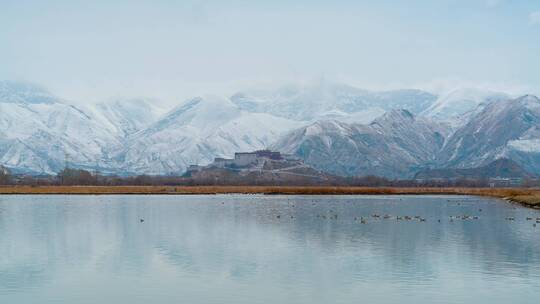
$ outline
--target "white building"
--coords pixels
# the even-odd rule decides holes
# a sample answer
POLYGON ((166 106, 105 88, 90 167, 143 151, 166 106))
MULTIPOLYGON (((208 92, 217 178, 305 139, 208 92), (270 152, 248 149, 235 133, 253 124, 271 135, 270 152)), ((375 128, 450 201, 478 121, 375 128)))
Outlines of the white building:
POLYGON ((244 167, 253 164, 257 162, 258 155, 254 152, 241 152, 239 153, 235 153, 234 165, 240 167, 244 167))
POLYGON ((216 158, 215 158, 213 163, 210 166, 221 168, 229 167, 229 166, 233 165, 235 161, 234 159, 216 158))

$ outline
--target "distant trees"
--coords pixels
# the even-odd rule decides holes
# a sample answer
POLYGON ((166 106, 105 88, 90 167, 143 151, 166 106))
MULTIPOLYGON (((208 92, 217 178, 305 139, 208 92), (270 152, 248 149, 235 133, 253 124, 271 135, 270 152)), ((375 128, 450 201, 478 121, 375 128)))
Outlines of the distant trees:
POLYGON ((538 179, 524 179, 521 186, 529 188, 536 187, 540 187, 540 180, 538 179))
POLYGON ((0 165, 0 185, 2 185, 11 184, 12 180, 10 171, 6 168, 0 165))
POLYGON ((62 185, 97 185, 97 176, 92 175, 91 173, 85 170, 79 169, 66 168, 58 173, 58 177, 59 181, 62 185))
MULTIPOLYGON (((425 179, 391 180, 382 177, 374 176, 341 177, 331 175, 311 176, 309 171, 304 174, 284 174, 256 172, 239 173, 235 171, 224 169, 217 169, 193 172, 189 175, 161 175, 157 176, 149 175, 127 176, 102 175, 81 169, 65 168, 56 175, 48 175, 36 176, 19 174, 14 175, 4 167, 0 166, 0 185, 21 185, 38 186, 42 185, 123 186, 210 186, 214 185, 243 186, 257 185, 262 186, 351 186, 376 187, 489 187, 489 181, 485 179, 425 179)), ((521 187, 540 187, 540 179, 525 179, 521 187)))

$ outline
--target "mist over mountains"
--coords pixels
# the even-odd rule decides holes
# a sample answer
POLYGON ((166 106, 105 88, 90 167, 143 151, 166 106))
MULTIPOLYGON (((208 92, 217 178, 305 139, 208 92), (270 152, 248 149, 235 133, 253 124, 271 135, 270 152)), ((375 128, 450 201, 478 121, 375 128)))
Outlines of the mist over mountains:
POLYGON ((376 92, 329 82, 306 85, 291 85, 272 90, 246 90, 224 97, 208 96, 192 98, 171 109, 161 108, 155 100, 142 98, 114 99, 96 104, 79 106, 62 99, 35 85, 4 80, 0 85, 0 164, 15 172, 31 174, 54 174, 67 166, 115 174, 182 174, 190 164, 208 164, 216 157, 230 157, 236 152, 268 148, 296 155, 315 168, 337 175, 377 175, 392 178, 410 178, 423 169, 480 167, 501 158, 509 158, 531 173, 540 173, 540 99, 529 95, 515 98, 505 93, 474 89, 460 89, 441 96, 415 89, 376 92))

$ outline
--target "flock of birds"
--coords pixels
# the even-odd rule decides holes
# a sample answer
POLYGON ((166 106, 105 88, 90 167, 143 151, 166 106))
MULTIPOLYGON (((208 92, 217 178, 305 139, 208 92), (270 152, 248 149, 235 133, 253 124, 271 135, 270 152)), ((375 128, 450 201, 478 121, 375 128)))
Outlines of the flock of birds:
MULTIPOLYGON (((370 216, 366 216, 354 217, 354 221, 358 221, 362 224, 368 224, 368 219, 379 220, 383 219, 385 220, 408 221, 426 222, 428 220, 426 218, 418 215, 412 216, 406 215, 400 216, 396 216, 388 214, 383 215, 375 213, 370 216)), ((466 214, 462 215, 456 215, 448 217, 449 222, 453 222, 456 220, 478 220, 480 217, 476 215, 469 215, 466 214)), ((328 214, 317 214, 316 217, 322 219, 337 220, 339 215, 333 211, 335 210, 330 209, 328 214)), ((533 221, 533 227, 537 227, 537 224, 540 224, 540 217, 529 217, 524 218, 528 221, 533 221)), ((517 219, 514 217, 506 217, 505 220, 510 221, 514 221, 517 219)), ((283 217, 279 214, 275 216, 278 220, 283 217)), ((481 213, 484 209, 478 209, 478 212, 481 213)), ((438 219, 437 222, 441 224, 441 219, 438 219)), ((291 214, 290 219, 295 218, 291 214)), ((289 204, 290 206, 295 207, 294 203, 293 205, 289 204)), ((457 203, 457 205, 461 205, 461 203, 457 203)), ((312 205, 316 205, 313 202, 312 205)))
MULTIPOLYGON (((375 220, 379 220, 383 219, 386 220, 407 221, 411 221, 426 222, 427 219, 418 215, 412 216, 405 215, 403 216, 395 216, 388 214, 382 215, 375 213, 368 217, 361 216, 359 217, 354 217, 354 221, 360 221, 361 224, 368 224, 368 220, 370 217, 375 220)), ((454 220, 478 220, 480 216, 474 215, 463 215, 449 216, 449 222, 454 222, 454 220)), ((339 215, 333 211, 335 210, 330 209, 328 214, 317 214, 316 217, 323 219, 337 220, 339 215)), ((533 227, 537 227, 537 224, 540 224, 540 217, 525 217, 526 221, 533 221, 533 227)), ((516 221, 515 217, 506 217, 505 220, 510 221, 516 221)), ((282 216, 279 214, 275 217, 280 220, 282 216)), ((144 222, 144 218, 139 218, 140 223, 144 222)), ((441 219, 438 219, 437 222, 441 224, 441 219)), ((291 214, 290 217, 292 219, 295 217, 291 214)), ((482 212, 482 209, 478 209, 478 212, 482 212)), ((313 201, 311 205, 316 205, 313 201)), ((290 206, 295 207, 295 205, 293 204, 290 206)), ((458 205, 462 205, 459 202, 458 205)), ((223 206, 224 202, 221 203, 223 206)))
MULTIPOLYGON (((398 221, 404 220, 405 221, 411 221, 415 220, 421 222, 426 222, 426 218, 419 216, 393 216, 388 214, 382 215, 376 214, 372 214, 370 218, 377 219, 381 219, 381 218, 386 220, 390 219, 394 219, 398 221)), ((455 216, 449 216, 449 221, 453 222, 455 218, 457 220, 478 220, 479 218, 478 216, 462 215, 455 216)), ((325 219, 338 219, 338 214, 332 214, 328 215, 322 214, 317 214, 315 217, 325 219)), ((535 221, 532 226, 536 227, 540 222, 540 217, 532 218, 534 217, 526 217, 526 221, 535 221)), ((354 216, 354 221, 360 220, 360 224, 367 224, 368 222, 366 217, 361 216, 360 218, 354 216)), ((515 217, 508 217, 504 220, 511 221, 515 221, 515 217)), ((145 221, 142 217, 139 220, 141 224, 145 221)), ((276 218, 280 219, 282 215, 277 215, 276 218)), ((294 217, 292 214, 290 217, 292 220, 294 217)), ((440 219, 436 220, 440 223, 441 221, 440 219)))
MULTIPOLYGON (((536 227, 538 223, 539 225, 540 223, 540 217, 532 218, 534 217, 526 217, 526 220, 529 221, 534 221, 533 223, 533 227, 536 227)), ((505 220, 511 221, 515 221, 515 218, 513 217, 508 217, 504 219, 507 219, 505 220)))
MULTIPOLYGON (((368 219, 377 220, 382 220, 410 221, 425 222, 428 220, 426 218, 418 215, 412 216, 405 215, 403 216, 395 216, 388 214, 382 215, 376 213, 366 217, 362 216, 358 217, 354 217, 354 221, 358 221, 362 224, 368 224, 368 219)), ((448 217, 449 222, 453 222, 456 220, 477 220, 481 217, 474 215, 455 215, 448 217)), ((338 213, 333 213, 333 210, 330 210, 329 214, 317 214, 316 217, 321 219, 338 220, 338 213)), ((532 218, 534 217, 526 217, 525 220, 533 222, 533 227, 536 227, 540 222, 540 217, 532 218)), ((506 217, 505 220, 510 221, 515 221, 515 217, 506 217)), ((283 217, 279 214, 275 216, 278 220, 283 217)), ((441 219, 438 219, 437 222, 441 224, 441 219)), ((290 219, 295 218, 291 214, 290 219)))

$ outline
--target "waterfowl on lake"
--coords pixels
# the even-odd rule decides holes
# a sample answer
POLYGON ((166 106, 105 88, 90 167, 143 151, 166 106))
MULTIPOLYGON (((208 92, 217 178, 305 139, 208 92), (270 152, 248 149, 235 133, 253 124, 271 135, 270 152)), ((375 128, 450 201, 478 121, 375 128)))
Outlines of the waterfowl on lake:
POLYGON ((144 221, 144 219, 141 218, 140 221, 142 224, 144 221))

